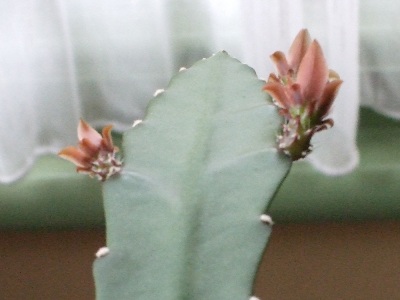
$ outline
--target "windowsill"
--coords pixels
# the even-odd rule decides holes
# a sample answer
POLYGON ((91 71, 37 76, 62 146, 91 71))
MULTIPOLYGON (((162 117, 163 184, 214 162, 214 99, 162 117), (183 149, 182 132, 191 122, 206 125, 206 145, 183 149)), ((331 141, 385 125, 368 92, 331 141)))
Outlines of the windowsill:
MULTIPOLYGON (((400 185, 397 180, 400 176, 400 161, 398 157, 400 142, 396 137, 400 136, 400 123, 381 116, 367 109, 362 109, 358 142, 360 151, 360 165, 356 171, 344 176, 334 177, 326 176, 316 172, 309 164, 302 162, 294 164, 289 176, 283 185, 272 205, 270 213, 276 221, 283 223, 324 221, 400 219, 400 185)), ((104 221, 102 205, 101 187, 99 182, 75 173, 73 165, 54 156, 45 156, 38 160, 35 166, 23 180, 10 185, 0 185, 0 229, 37 229, 41 228, 52 229, 94 228, 104 226, 104 221)))

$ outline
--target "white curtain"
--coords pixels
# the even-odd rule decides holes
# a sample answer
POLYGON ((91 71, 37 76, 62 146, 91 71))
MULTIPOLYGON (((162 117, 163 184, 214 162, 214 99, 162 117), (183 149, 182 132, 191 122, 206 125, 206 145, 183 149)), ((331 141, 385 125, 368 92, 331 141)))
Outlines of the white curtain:
POLYGON ((82 117, 97 127, 112 122, 116 129, 121 131, 131 126, 134 120, 142 116, 147 103, 156 89, 164 87, 170 78, 182 66, 188 67, 195 61, 223 49, 256 69, 260 77, 265 77, 274 70, 268 56, 278 49, 286 52, 293 38, 300 29, 307 27, 313 37, 319 40, 324 50, 330 67, 338 72, 345 81, 333 111, 334 128, 325 132, 314 142, 316 150, 309 160, 319 169, 329 174, 339 174, 352 170, 358 163, 358 154, 355 142, 359 101, 358 92, 359 73, 358 62, 358 0, 324 0, 64 0, 0 0, 0 182, 10 182, 21 177, 41 154, 58 152, 64 146, 76 143, 76 127, 78 119, 82 117))
POLYGON ((360 75, 360 94, 363 104, 371 106, 376 110, 388 116, 398 119, 400 119, 400 57, 399 53, 400 45, 400 28, 399 24, 400 2, 392 0, 384 0, 380 1, 370 0, 363 0, 360 9, 361 18, 360 27, 360 62, 361 66, 360 75))

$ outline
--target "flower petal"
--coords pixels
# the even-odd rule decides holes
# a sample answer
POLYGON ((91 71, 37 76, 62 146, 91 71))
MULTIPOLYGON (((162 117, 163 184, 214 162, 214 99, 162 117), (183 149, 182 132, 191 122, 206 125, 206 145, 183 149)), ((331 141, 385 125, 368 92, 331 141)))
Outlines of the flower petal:
POLYGON ((81 149, 71 146, 70 146, 61 150, 58 154, 61 157, 75 164, 76 166, 84 168, 88 166, 88 162, 90 161, 90 157, 87 156, 81 149))
POLYGON ((326 119, 322 121, 320 121, 322 122, 318 125, 314 127, 314 132, 319 132, 325 130, 326 130, 333 127, 334 126, 334 122, 333 119, 326 119))
POLYGON ((289 70, 289 66, 288 64, 284 53, 280 51, 276 51, 278 52, 273 53, 270 57, 273 62, 276 66, 278 72, 280 76, 285 76, 288 74, 289 70))
POLYGON ((331 107, 338 92, 340 87, 343 82, 342 80, 335 80, 326 84, 326 87, 320 100, 315 108, 315 113, 317 114, 318 118, 322 119, 324 117, 328 114, 331 107))
POLYGON ((268 78, 267 82, 272 82, 279 83, 281 82, 279 78, 273 73, 271 73, 268 78))
POLYGON ((290 93, 290 96, 289 96, 294 104, 297 105, 302 105, 304 101, 304 100, 301 93, 301 88, 299 84, 295 83, 296 84, 292 84, 289 89, 290 93))
POLYGON ((78 137, 79 141, 86 139, 93 145, 97 147, 99 147, 101 143, 102 137, 98 132, 87 123, 81 119, 78 125, 78 137))
POLYGON ((329 69, 329 81, 335 80, 339 80, 340 78, 339 74, 335 71, 331 69, 329 69))
POLYGON ((94 145, 91 141, 86 138, 83 138, 79 143, 79 149, 81 150, 87 155, 93 158, 96 156, 100 149, 100 147, 96 145, 94 145))
POLYGON ((309 33, 307 29, 302 29, 297 35, 294 40, 289 50, 288 55, 288 59, 287 59, 290 70, 291 68, 296 74, 299 67, 300 63, 304 56, 309 46, 310 46, 311 40, 309 33))
POLYGON ((278 106, 282 107, 283 108, 288 108, 293 104, 291 100, 287 95, 285 87, 279 83, 273 82, 267 82, 263 89, 265 91, 277 102, 278 106))
POLYGON ((117 150, 119 148, 115 147, 114 147, 112 139, 111 132, 113 126, 111 125, 107 125, 109 126, 104 127, 102 131, 102 135, 103 137, 102 141, 102 145, 109 151, 117 150))
POLYGON ((311 44, 301 62, 299 68, 296 81, 301 87, 303 96, 306 101, 315 101, 319 99, 324 91, 326 84, 328 80, 328 70, 326 62, 321 48, 318 42, 315 39, 311 44))

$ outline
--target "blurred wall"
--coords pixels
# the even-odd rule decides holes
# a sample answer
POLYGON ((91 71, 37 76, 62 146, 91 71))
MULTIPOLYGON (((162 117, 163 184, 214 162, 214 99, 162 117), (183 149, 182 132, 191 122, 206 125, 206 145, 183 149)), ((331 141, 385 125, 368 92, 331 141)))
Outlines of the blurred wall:
MULTIPOLYGON (((350 299, 354 300, 383 299, 400 299, 400 222, 367 222, 369 223, 341 224, 336 223, 324 224, 298 224, 276 225, 256 282, 255 294, 262 300, 302 300, 322 299, 327 300, 350 299)), ((0 300, 83 300, 94 299, 94 288, 92 280, 91 267, 96 250, 105 244, 103 230, 94 230, 90 231, 44 232, 0 232, 0 300)))

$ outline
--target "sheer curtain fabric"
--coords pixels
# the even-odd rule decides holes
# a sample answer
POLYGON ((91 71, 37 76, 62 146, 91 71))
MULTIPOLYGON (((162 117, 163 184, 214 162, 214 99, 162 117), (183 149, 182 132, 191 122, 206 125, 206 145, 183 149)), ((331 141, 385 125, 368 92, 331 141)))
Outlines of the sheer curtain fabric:
POLYGON ((313 37, 319 40, 325 52, 330 67, 338 72, 345 81, 332 113, 336 125, 313 142, 316 149, 309 159, 318 169, 330 174, 340 174, 352 170, 358 163, 358 154, 355 142, 359 101, 358 92, 358 1, 321 0, 168 0, 57 0, 53 1, 37 0, 0 1, 0 182, 12 182, 26 173, 39 155, 56 152, 64 146, 76 143, 76 131, 77 121, 81 117, 97 127, 111 122, 119 132, 131 126, 134 120, 142 117, 147 103, 156 89, 165 87, 171 76, 183 66, 188 67, 197 60, 221 50, 226 50, 233 56, 254 67, 260 77, 267 77, 274 68, 268 56, 276 50, 287 51, 292 40, 301 28, 307 27, 313 37))

